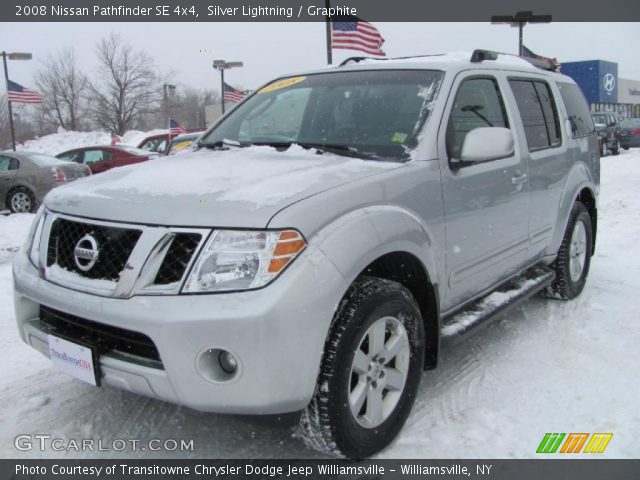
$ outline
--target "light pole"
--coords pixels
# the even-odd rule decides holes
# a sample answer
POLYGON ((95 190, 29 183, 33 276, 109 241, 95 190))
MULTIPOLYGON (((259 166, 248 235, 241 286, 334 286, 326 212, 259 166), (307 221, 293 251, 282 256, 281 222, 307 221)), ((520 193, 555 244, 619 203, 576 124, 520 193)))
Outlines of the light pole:
POLYGON ((523 54, 523 29, 526 24, 531 23, 549 23, 553 20, 551 15, 534 15, 532 11, 520 11, 513 15, 497 15, 491 17, 491 24, 509 24, 513 27, 518 27, 519 31, 518 53, 521 57, 523 54))
POLYGON ((3 58, 4 73, 5 77, 7 97, 8 111, 11 135, 12 143, 12 147, 15 152, 16 148, 15 133, 14 128, 11 101, 9 101, 9 85, 8 68, 7 59, 12 60, 32 60, 32 54, 28 53, 20 52, 8 53, 4 51, 1 54, 3 58))
POLYGON ((224 60, 213 60, 213 68, 220 71, 221 79, 221 104, 222 114, 226 113, 225 112, 224 93, 225 89, 224 74, 224 70, 237 67, 243 67, 243 62, 239 61, 228 62, 224 60))
POLYGON ((165 83, 163 86, 163 102, 166 125, 170 127, 169 125, 171 117, 170 104, 170 96, 174 94, 176 89, 176 85, 165 83))

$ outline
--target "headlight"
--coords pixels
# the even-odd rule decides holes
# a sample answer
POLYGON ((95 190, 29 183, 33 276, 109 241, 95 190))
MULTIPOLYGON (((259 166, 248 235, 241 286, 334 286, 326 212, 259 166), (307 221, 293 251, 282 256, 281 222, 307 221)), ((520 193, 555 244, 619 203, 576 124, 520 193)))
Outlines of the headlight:
POLYGON ((246 231, 216 230, 201 251, 183 289, 184 293, 242 290, 258 288, 267 284, 275 278, 284 270, 305 247, 306 243, 301 234, 295 230, 273 231, 246 231))
POLYGON ((41 206, 38 211, 27 236, 27 240, 24 246, 24 248, 31 262, 36 268, 40 268, 40 241, 43 227, 46 217, 44 206, 41 206))

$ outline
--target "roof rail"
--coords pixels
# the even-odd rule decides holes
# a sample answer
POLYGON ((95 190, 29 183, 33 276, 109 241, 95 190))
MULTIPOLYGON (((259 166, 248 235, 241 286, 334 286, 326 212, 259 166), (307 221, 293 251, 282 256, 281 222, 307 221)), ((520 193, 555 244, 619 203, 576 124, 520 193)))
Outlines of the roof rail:
POLYGON ((422 58, 426 57, 441 56, 445 54, 428 54, 426 55, 417 55, 397 57, 391 57, 387 58, 359 56, 349 57, 339 64, 339 67, 345 66, 349 65, 353 63, 358 63, 365 60, 377 60, 381 61, 392 60, 402 60, 416 58, 422 58))
POLYGON ((497 60, 498 55, 506 55, 522 59, 528 62, 534 66, 541 69, 554 72, 558 71, 557 65, 550 59, 535 58, 506 53, 487 50, 477 49, 473 51, 470 61, 473 63, 478 63, 487 60, 497 60))

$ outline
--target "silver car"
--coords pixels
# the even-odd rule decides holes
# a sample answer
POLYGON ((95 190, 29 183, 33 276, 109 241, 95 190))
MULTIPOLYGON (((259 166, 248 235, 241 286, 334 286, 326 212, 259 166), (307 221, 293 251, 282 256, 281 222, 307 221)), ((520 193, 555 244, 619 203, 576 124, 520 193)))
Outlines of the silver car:
POLYGON ((41 153, 27 152, 1 151, 0 156, 0 202, 13 213, 22 213, 35 212, 44 197, 51 189, 76 179, 92 174, 87 166, 69 163, 41 153))
POLYGON ((364 458, 387 446, 402 429, 417 394, 422 370, 436 368, 441 342, 453 342, 538 292, 567 301, 579 295, 585 285, 596 238, 599 165, 597 138, 586 102, 574 80, 514 57, 478 50, 465 59, 459 55, 377 61, 357 59, 346 65, 279 78, 254 92, 201 137, 194 152, 184 154, 177 170, 173 157, 122 168, 52 191, 46 198, 25 247, 14 262, 16 319, 24 341, 50 358, 56 367, 94 385, 106 384, 204 411, 249 414, 273 414, 302 411, 298 434, 314 447, 335 455, 364 458))

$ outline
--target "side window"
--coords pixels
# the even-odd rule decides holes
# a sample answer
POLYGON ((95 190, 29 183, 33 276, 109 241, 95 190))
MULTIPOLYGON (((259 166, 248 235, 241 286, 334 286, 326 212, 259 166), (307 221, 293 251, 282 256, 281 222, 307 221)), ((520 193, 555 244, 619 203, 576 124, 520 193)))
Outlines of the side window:
POLYGON ((502 127, 509 128, 502 97, 496 80, 492 78, 473 78, 463 81, 459 86, 449 118, 446 134, 446 145, 449 158, 459 158, 463 143, 467 133, 477 128, 484 127, 502 127))
POLYGON ((592 134, 595 130, 594 124, 585 99, 580 89, 575 84, 561 83, 557 83, 567 112, 572 131, 573 138, 583 137, 592 134))
POLYGON ((112 157, 108 152, 101 150, 87 150, 84 154, 84 163, 88 165, 99 162, 108 160, 112 157))
POLYGON ((0 156, 0 172, 7 172, 14 169, 12 166, 13 163, 11 158, 6 156, 0 156))
POLYGON ((82 163, 83 153, 82 151, 75 151, 77 152, 72 152, 56 157, 62 160, 79 163, 82 163))
POLYGON ((528 146, 530 151, 552 147, 560 144, 560 132, 557 111, 549 87, 545 82, 526 80, 510 80, 509 83, 513 92, 523 124, 528 146))

